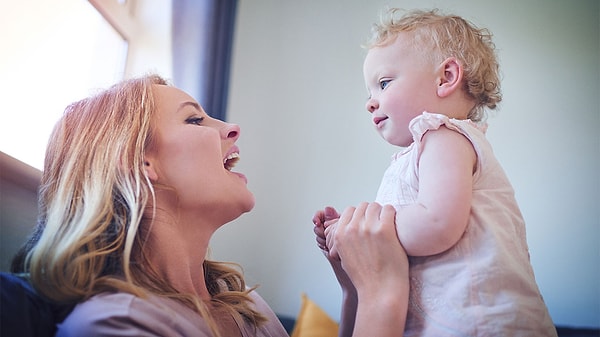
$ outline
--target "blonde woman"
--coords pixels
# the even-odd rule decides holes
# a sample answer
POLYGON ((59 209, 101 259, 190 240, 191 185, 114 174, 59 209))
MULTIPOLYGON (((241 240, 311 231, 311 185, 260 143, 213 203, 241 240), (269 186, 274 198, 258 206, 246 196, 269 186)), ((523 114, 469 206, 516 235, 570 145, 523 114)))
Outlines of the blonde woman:
MULTIPOLYGON (((194 99, 156 75, 125 81, 68 107, 52 133, 47 150, 39 198, 40 209, 39 222, 35 232, 15 262, 15 268, 29 273, 31 283, 38 292, 55 303, 78 304, 59 326, 56 336, 288 336, 273 312, 252 286, 248 288, 238 266, 206 259, 210 239, 217 229, 254 208, 254 197, 246 186, 246 176, 231 170, 240 158, 236 142, 240 135, 239 126, 211 118, 194 99)), ((360 311, 360 305, 372 306, 379 297, 395 291, 380 287, 363 287, 353 271, 368 263, 377 263, 348 255, 343 261, 350 271, 336 270, 339 276, 357 280, 350 291, 356 300, 345 310, 360 311), (365 298, 361 304, 358 293, 365 298)), ((363 247, 376 253, 386 247, 396 252, 402 261, 404 251, 396 241, 352 231, 347 242, 360 237, 363 247)), ((399 273, 388 273, 380 278, 407 283, 407 264, 399 273)), ((368 223, 381 225, 382 230, 394 231, 393 218, 388 216, 385 222, 374 216, 368 223)), ((358 224, 348 219, 342 224, 352 228, 358 224)), ((382 266, 390 264, 382 258, 382 266)), ((354 321, 340 323, 354 325, 354 321)))

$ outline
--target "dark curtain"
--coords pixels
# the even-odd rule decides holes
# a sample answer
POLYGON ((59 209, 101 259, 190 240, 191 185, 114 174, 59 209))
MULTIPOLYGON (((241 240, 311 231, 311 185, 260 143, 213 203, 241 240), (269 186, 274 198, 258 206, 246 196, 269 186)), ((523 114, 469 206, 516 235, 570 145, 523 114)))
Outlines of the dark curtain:
POLYGON ((231 55, 237 0, 172 0, 172 30, 173 84, 193 96, 211 117, 225 120, 226 115, 231 55))

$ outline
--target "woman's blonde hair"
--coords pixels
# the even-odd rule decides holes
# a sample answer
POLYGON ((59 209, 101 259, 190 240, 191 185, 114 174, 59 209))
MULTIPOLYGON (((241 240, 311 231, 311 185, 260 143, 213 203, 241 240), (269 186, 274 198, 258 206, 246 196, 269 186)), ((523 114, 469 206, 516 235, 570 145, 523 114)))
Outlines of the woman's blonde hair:
POLYGON ((466 94, 475 101, 475 106, 469 113, 468 118, 475 121, 481 121, 485 116, 485 108, 495 109, 502 98, 500 87, 499 66, 491 33, 486 29, 480 29, 470 22, 456 15, 442 15, 436 10, 425 11, 417 10, 405 13, 400 9, 394 8, 389 10, 373 28, 373 34, 366 47, 371 48, 383 46, 393 42, 398 33, 405 32, 410 33, 413 38, 415 49, 423 53, 424 57, 434 62, 440 62, 449 57, 454 57, 460 62, 464 69, 463 83, 466 94))
MULTIPOLYGON (((153 131, 151 121, 156 108, 152 85, 169 85, 164 79, 153 74, 143 77, 124 81, 93 96, 71 104, 53 130, 47 149, 39 196, 39 217, 36 229, 25 249, 23 269, 30 274, 31 282, 37 290, 50 299, 65 303, 77 303, 103 291, 123 291, 142 297, 151 293, 180 301, 198 312, 204 317, 216 336, 221 336, 206 304, 193 295, 180 293, 159 277, 147 261, 144 243, 154 214, 154 189, 144 170, 144 151, 153 143, 153 131)), ((206 285, 212 296, 210 306, 232 313, 257 327, 267 319, 253 309, 248 289, 237 265, 205 260, 204 265, 206 285)))

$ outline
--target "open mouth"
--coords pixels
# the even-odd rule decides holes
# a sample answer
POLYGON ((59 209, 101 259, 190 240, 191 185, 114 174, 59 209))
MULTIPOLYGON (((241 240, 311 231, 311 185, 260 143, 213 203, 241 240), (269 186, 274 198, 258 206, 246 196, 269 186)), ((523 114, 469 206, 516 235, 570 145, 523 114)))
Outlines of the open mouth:
POLYGON ((234 167, 239 160, 239 153, 235 152, 233 152, 226 157, 223 162, 225 169, 229 171, 234 167))

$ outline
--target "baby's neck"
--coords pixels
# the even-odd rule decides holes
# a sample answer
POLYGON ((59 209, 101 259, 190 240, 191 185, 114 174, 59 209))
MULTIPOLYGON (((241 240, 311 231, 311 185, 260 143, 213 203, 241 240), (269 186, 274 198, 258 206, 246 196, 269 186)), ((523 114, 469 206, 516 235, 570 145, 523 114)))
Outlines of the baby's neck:
POLYGON ((444 103, 437 106, 437 110, 433 110, 429 112, 442 114, 447 116, 453 119, 463 120, 467 119, 469 114, 475 105, 472 101, 464 99, 453 99, 441 102, 444 103))

